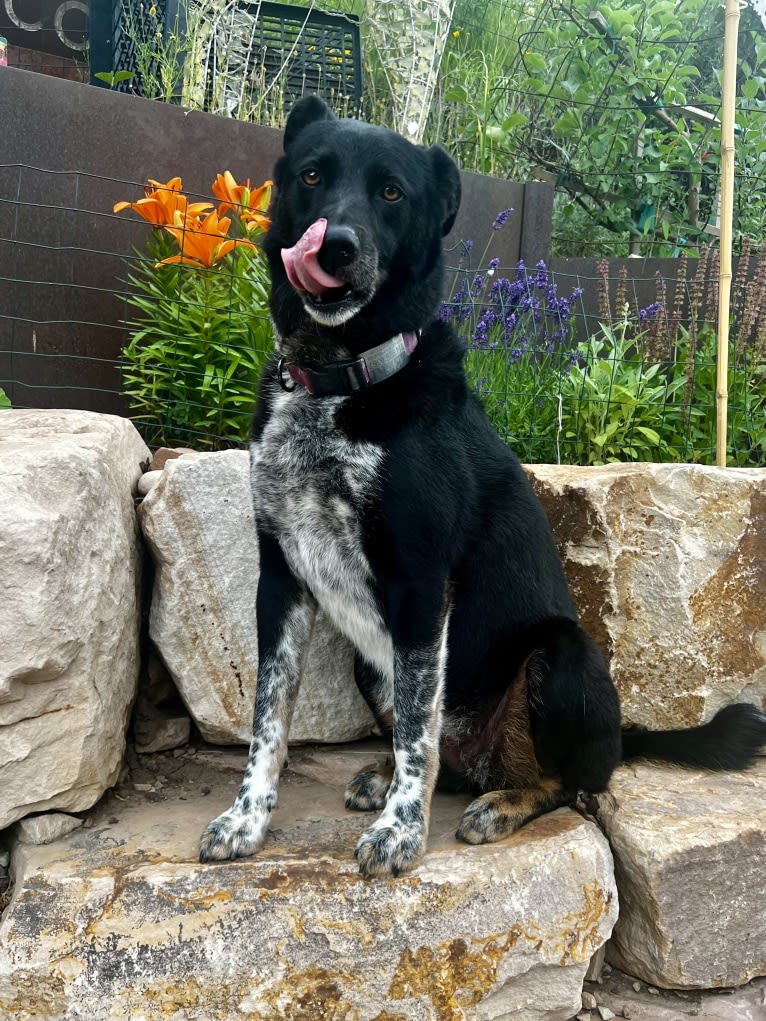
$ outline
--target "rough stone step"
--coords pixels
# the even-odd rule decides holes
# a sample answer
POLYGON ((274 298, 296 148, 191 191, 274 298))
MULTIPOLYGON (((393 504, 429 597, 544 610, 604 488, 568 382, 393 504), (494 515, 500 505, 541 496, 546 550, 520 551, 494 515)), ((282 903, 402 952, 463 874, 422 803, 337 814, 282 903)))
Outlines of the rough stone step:
POLYGON ((427 858, 413 874, 390 881, 361 879, 353 857, 354 842, 374 815, 345 812, 341 795, 348 778, 381 751, 366 745, 294 749, 266 848, 254 860, 199 866, 195 844, 206 822, 230 803, 245 759, 240 751, 208 749, 194 755, 141 756, 140 766, 93 810, 84 828, 51 845, 14 847, 15 891, 0 930, 0 1016, 20 1021, 107 1021, 124 1017, 136 1021, 316 1021, 326 1017, 339 1021, 449 1021, 502 1019, 564 1021, 578 1012, 587 962, 607 938, 618 913, 611 858, 605 839, 596 826, 566 808, 540 819, 506 842, 476 848, 456 843, 453 834, 467 797, 436 795, 427 858))
POLYGON ((721 774, 675 769, 644 763, 620 767, 614 775, 609 794, 598 796, 598 817, 612 846, 620 900, 620 917, 606 951, 607 960, 616 967, 651 984, 668 988, 711 988, 739 986, 766 972, 766 759, 746 772, 721 774))

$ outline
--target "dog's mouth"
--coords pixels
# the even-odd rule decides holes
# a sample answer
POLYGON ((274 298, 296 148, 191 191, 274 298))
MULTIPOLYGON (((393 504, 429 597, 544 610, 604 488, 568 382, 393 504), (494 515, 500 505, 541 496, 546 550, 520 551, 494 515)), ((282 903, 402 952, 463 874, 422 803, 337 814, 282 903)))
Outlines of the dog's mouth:
POLYGON ((319 294, 314 294, 304 291, 303 296, 308 303, 317 308, 326 308, 341 303, 354 294, 354 289, 350 284, 345 283, 342 285, 328 289, 319 294))
POLYGON ((352 282, 325 270, 319 262, 319 254, 323 245, 327 228, 327 219, 320 218, 310 225, 298 241, 290 248, 281 248, 281 257, 289 283, 299 293, 305 308, 312 317, 323 323, 334 325, 351 318, 370 299, 366 288, 360 288, 352 282))

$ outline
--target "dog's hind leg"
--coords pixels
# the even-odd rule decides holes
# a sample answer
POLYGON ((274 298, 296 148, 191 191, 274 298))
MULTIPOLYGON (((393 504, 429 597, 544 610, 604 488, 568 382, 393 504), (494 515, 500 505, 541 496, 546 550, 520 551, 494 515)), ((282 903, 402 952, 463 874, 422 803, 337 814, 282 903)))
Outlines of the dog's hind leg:
POLYGON ((488 718, 476 728, 478 732, 465 751, 469 771, 487 792, 470 804, 463 814, 456 836, 460 839, 473 844, 493 842, 506 837, 535 817, 560 806, 570 800, 558 777, 544 775, 536 756, 530 725, 529 692, 536 679, 533 657, 528 658, 504 696, 488 718))
MULTIPOLYGON (((350 810, 363 811, 379 810, 384 807, 388 791, 394 775, 394 759, 392 754, 382 760, 367 765, 352 778, 345 791, 345 807, 350 810)), ((366 662, 357 654, 355 658, 354 670, 356 683, 371 711, 382 734, 390 736, 392 729, 392 711, 385 706, 387 698, 391 699, 392 693, 387 690, 390 686, 375 668, 366 662)))
POLYGON ((503 699, 486 723, 483 752, 486 759, 480 786, 487 792, 470 805, 464 814, 456 836, 472 844, 500 840, 537 816, 574 801, 579 789, 595 792, 605 788, 620 756, 619 702, 612 681, 595 644, 575 621, 553 620, 535 636, 537 648, 528 657, 503 699))
POLYGON ((304 656, 310 639, 316 608, 313 598, 303 589, 290 572, 275 539, 259 533, 261 567, 257 599, 259 665, 253 722, 253 734, 244 779, 232 807, 212 821, 203 833, 200 843, 200 861, 231 859, 252 854, 263 844, 272 811, 276 807, 279 775, 286 756, 288 734, 295 700, 298 690, 304 656))
POLYGON ((389 789, 394 775, 394 756, 387 756, 383 761, 371 763, 355 774, 347 786, 345 793, 345 807, 350 810, 363 811, 379 810, 384 807, 389 789))

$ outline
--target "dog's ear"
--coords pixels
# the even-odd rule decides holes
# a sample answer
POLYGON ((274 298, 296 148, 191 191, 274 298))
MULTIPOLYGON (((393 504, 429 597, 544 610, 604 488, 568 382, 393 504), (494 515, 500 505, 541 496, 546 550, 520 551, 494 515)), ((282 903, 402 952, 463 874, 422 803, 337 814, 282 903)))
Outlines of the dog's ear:
POLYGON ((442 236, 446 236, 454 224, 461 201, 461 184, 459 171, 455 163, 445 150, 437 145, 433 145, 428 151, 432 162, 439 195, 442 201, 442 236))
POLYGON ((288 150, 298 136, 308 124, 318 121, 335 119, 334 114, 319 97, 312 95, 300 99, 292 109, 285 126, 284 133, 284 150, 288 150))

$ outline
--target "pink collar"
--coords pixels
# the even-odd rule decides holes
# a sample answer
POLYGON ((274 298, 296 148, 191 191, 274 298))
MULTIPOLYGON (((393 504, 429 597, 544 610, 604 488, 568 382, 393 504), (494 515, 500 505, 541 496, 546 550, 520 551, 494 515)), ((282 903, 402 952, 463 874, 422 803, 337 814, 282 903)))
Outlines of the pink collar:
POLYGON ((419 339, 419 331, 401 333, 353 358, 325 364, 315 368, 303 368, 287 362, 284 358, 280 359, 277 369, 277 378, 283 390, 290 392, 300 385, 312 396, 345 396, 388 379, 407 365, 419 339), (292 382, 292 386, 288 385, 285 372, 292 382))

